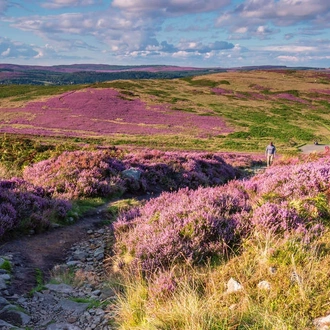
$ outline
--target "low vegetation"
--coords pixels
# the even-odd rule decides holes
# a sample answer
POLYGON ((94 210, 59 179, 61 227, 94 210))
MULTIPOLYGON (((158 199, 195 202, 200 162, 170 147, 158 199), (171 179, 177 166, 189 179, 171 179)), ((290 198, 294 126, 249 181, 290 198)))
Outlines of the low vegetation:
MULTIPOLYGON (((106 82, 88 86, 88 97, 77 98, 81 86, 67 87, 66 94, 41 100, 34 90, 22 87, 19 101, 14 92, 5 92, 0 102, 6 102, 7 117, 0 118, 3 130, 21 129, 28 135, 4 135, 0 145, 0 239, 7 239, 13 235, 43 231, 54 225, 68 225, 85 213, 106 203, 106 223, 114 227, 114 236, 109 239, 113 253, 106 261, 111 287, 118 292, 116 302, 108 305, 114 328, 124 330, 177 330, 254 329, 279 330, 315 328, 315 319, 329 315, 330 286, 327 271, 330 258, 330 155, 327 151, 305 155, 299 154, 299 147, 315 139, 325 144, 329 142, 329 77, 325 72, 309 71, 270 71, 264 72, 228 72, 168 81, 155 80, 106 82), (76 111, 74 116, 81 125, 80 129, 61 126, 47 127, 47 111, 76 111), (130 133, 106 134, 107 125, 101 122, 97 135, 94 130, 97 120, 110 115, 96 101, 109 100, 102 105, 117 104, 107 122, 130 133), (270 139, 274 140, 279 154, 273 166, 265 169, 264 148, 270 139), (23 104, 24 111, 31 109, 29 125, 21 120, 16 107, 24 97, 35 97, 35 103, 23 104), (33 121, 40 115, 45 120, 37 131, 33 121), (89 131, 83 124, 87 116, 93 123, 89 131), (123 116, 121 109, 136 112, 133 116, 123 116), (90 99, 89 107, 83 106, 90 99), (157 115, 163 122, 156 121, 157 115)), ((82 280, 69 271, 63 273, 59 270, 53 277, 72 283, 82 280)))
MULTIPOLYGON (((2 199, 0 206, 0 236, 18 230, 26 233, 30 230, 39 231, 47 230, 53 223, 66 224, 76 220, 78 216, 99 206, 107 200, 121 196, 125 193, 132 193, 136 195, 148 194, 157 194, 162 191, 173 191, 186 187, 193 189, 203 186, 215 186, 244 175, 243 168, 253 164, 260 164, 262 159, 248 155, 236 156, 232 166, 230 162, 231 154, 225 154, 221 155, 216 153, 188 152, 183 153, 152 150, 131 151, 115 148, 100 150, 85 150, 65 151, 54 157, 40 161, 20 169, 16 172, 20 177, 7 178, 10 168, 4 170, 5 175, 0 183, 0 195, 2 199), (229 163, 224 160, 227 156, 229 163)), ((24 154, 30 153, 25 149, 24 154)))
MULTIPOLYGON (((23 168, 23 178, 1 179, 1 224, 3 237, 27 230, 43 231, 53 222, 67 224, 79 217, 74 214, 78 209, 88 211, 115 197, 107 210, 114 227, 113 256, 107 260, 111 286, 119 292, 117 302, 107 306, 114 314, 113 325, 119 329, 284 329, 312 328, 315 318, 328 315, 324 308, 328 301, 330 289, 325 271, 329 260, 329 229, 330 209, 329 205, 330 159, 327 153, 290 156, 277 159, 275 165, 253 176, 243 169, 263 166, 262 158, 248 154, 177 152, 168 152, 147 149, 136 151, 115 148, 108 150, 93 150, 65 152, 23 168), (143 203, 129 198, 118 201, 112 192, 113 182, 120 186, 121 194, 128 192, 134 196, 146 193, 160 195, 143 203), (133 175, 125 178, 125 171, 133 175)), ((58 274, 53 277, 65 277, 68 282, 78 281, 74 273, 58 274)))
POLYGON ((329 222, 330 218, 329 191, 330 159, 328 155, 322 155, 320 159, 305 161, 295 159, 289 164, 275 166, 250 179, 234 181, 216 188, 204 188, 165 193, 144 205, 122 214, 115 224, 115 256, 109 261, 115 273, 120 275, 122 287, 118 292, 117 319, 117 329, 313 329, 316 318, 328 315, 326 306, 329 300, 330 288, 324 268, 329 261, 329 222))

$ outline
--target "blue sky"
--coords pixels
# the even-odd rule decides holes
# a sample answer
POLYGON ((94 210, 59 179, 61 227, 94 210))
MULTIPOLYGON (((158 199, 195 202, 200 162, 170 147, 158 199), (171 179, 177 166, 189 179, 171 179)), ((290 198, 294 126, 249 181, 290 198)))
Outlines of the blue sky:
POLYGON ((202 67, 234 67, 254 65, 268 65, 305 66, 330 68, 330 0, 324 0, 111 0, 50 0, 46 1, 32 0, 0 0, 0 63, 36 65, 50 65, 84 63, 128 65, 140 65, 157 64, 202 67))

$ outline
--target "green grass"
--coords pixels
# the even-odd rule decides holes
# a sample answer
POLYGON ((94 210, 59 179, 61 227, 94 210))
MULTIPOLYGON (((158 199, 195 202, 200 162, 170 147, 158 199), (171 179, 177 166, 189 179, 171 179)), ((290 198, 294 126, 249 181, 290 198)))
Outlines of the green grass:
POLYGON ((104 308, 109 304, 105 301, 101 301, 96 299, 88 298, 83 298, 79 297, 75 298, 76 297, 71 297, 70 300, 71 300, 78 303, 87 304, 89 309, 94 308, 92 309, 100 308, 104 308))
POLYGON ((110 220, 112 221, 116 220, 116 219, 120 213, 127 211, 132 207, 136 207, 141 205, 141 202, 137 200, 134 198, 130 198, 128 199, 121 199, 117 201, 113 201, 108 203, 106 210, 106 212, 110 220))
POLYGON ((78 218, 96 210, 98 208, 106 203, 107 201, 106 199, 99 197, 95 197, 97 198, 89 198, 81 199, 73 201, 73 203, 72 210, 69 212, 68 217, 78 218))
POLYGON ((9 260, 5 259, 4 259, 3 263, 0 265, 0 269, 6 270, 9 273, 13 272, 12 271, 12 266, 9 260))
POLYGON ((191 267, 187 269, 172 269, 171 273, 177 276, 177 289, 173 292, 163 295, 157 294, 157 284, 151 280, 146 281, 141 277, 132 278, 127 274, 123 274, 124 290, 118 295, 118 307, 117 320, 118 329, 124 330, 145 329, 168 329, 175 330, 198 329, 202 330, 225 329, 261 329, 276 330, 313 329, 313 319, 327 314, 324 307, 328 305, 330 294, 330 284, 327 278, 327 272, 323 271, 329 261, 330 235, 328 233, 311 245, 306 245, 293 237, 284 239, 270 236, 262 239, 258 236, 252 237, 245 242, 242 253, 231 258, 228 262, 202 267, 191 267), (231 293, 226 293, 226 284, 231 277, 244 286, 242 290, 231 293), (258 289, 258 284, 262 281, 268 281, 270 289, 258 289), (293 277, 293 273, 298 275, 293 277))
POLYGON ((87 87, 83 85, 73 85, 51 86, 46 86, 24 85, 15 85, 13 88, 13 85, 0 85, 0 99, 9 98, 13 98, 13 101, 18 101, 25 100, 23 101, 31 100, 35 99, 41 96, 55 95, 74 90, 78 90, 87 87))
POLYGON ((100 140, 84 139, 80 138, 62 139, 35 137, 31 136, 27 137, 8 134, 3 134, 0 138, 0 165, 5 168, 12 174, 17 172, 17 175, 24 167, 49 158, 57 156, 64 151, 72 151, 81 149, 81 143, 85 144, 89 143, 89 148, 93 149, 96 145, 100 143, 100 140))
POLYGON ((40 269, 36 268, 35 271, 36 286, 31 290, 30 289, 29 296, 31 296, 32 297, 35 292, 39 292, 45 289, 43 273, 42 272, 40 269))
MULTIPOLYGON (((193 77, 189 77, 185 78, 182 78, 182 80, 188 82, 191 86, 198 87, 216 87, 219 83, 214 81, 206 79, 193 79, 193 77)), ((222 82, 223 84, 223 81, 222 82)), ((221 84, 221 81, 220 83, 221 84)))

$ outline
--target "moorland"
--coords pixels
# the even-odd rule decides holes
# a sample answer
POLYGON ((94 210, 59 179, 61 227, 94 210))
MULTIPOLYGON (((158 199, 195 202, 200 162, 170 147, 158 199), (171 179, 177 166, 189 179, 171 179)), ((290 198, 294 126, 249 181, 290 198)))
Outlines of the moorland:
POLYGON ((114 227, 113 256, 107 260, 110 282, 118 294, 115 306, 109 307, 113 316, 113 327, 120 329, 312 329, 322 327, 322 318, 329 315, 330 286, 328 282, 330 250, 330 154, 326 151, 302 155, 300 148, 316 140, 325 145, 329 143, 330 97, 330 73, 326 70, 272 69, 263 70, 236 70, 171 79, 132 79, 65 85, 0 85, 1 178, 0 185, 0 235, 5 238, 48 230, 54 224, 67 226, 93 207, 107 205, 109 225, 114 227), (274 141, 278 152, 273 166, 265 169, 264 150, 270 140, 274 141), (147 195, 149 199, 138 198, 147 195))

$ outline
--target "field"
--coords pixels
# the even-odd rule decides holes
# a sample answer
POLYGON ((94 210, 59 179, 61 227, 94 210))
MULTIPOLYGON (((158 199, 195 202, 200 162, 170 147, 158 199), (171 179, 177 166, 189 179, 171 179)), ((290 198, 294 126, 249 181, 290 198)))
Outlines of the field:
POLYGON ((0 132, 21 135, 67 137, 83 139, 91 138, 96 139, 106 145, 133 145, 160 149, 226 151, 262 151, 269 140, 274 140, 279 150, 285 153, 295 152, 304 144, 317 140, 327 144, 330 140, 329 102, 330 96, 330 75, 327 71, 295 70, 269 70, 265 71, 235 71, 169 80, 125 80, 86 85, 50 86, 29 86, 21 85, 16 88, 4 85, 0 87, 0 132))
POLYGON ((104 204, 107 208, 107 222, 114 229, 108 258, 104 261, 109 285, 116 293, 116 299, 106 306, 115 330, 224 330, 263 329, 268 330, 321 329, 329 318, 330 286, 329 282, 330 236, 330 155, 327 149, 308 154, 301 153, 299 148, 316 140, 323 144, 330 143, 330 75, 327 71, 295 70, 234 71, 170 80, 124 80, 85 85, 51 86, 0 86, 0 130, 3 134, 0 149, 0 238, 46 231, 54 225, 66 226, 79 219, 86 211, 104 204), (264 150, 270 139, 274 141, 278 151, 274 164, 265 169, 264 150))

